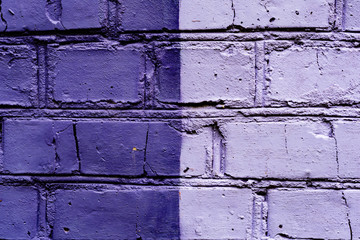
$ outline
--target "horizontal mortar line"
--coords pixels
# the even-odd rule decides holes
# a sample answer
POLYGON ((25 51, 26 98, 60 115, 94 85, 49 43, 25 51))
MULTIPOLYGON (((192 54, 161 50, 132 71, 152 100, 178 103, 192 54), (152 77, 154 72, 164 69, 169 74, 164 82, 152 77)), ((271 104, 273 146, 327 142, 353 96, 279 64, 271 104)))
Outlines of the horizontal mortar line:
MULTIPOLYGON (((223 186, 226 185, 259 187, 263 185, 265 187, 272 187, 279 183, 280 184, 286 184, 290 185, 295 184, 303 184, 309 187, 324 184, 357 184, 360 188, 360 178, 325 178, 321 179, 317 178, 311 179, 271 178, 216 178, 194 177, 170 177, 166 176, 160 177, 124 177, 108 175, 83 175, 79 176, 71 175, 53 176, 41 174, 0 174, 0 183, 19 182, 23 182, 34 183, 38 182, 49 183, 62 183, 60 182, 69 183, 106 183, 129 184, 138 184, 143 185, 149 184, 162 185, 166 184, 177 185, 196 184, 213 186, 215 184, 223 186)), ((337 188, 341 188, 344 186, 337 186, 337 188)))
POLYGON ((53 31, 22 32, 16 32, 0 33, 0 38, 18 37, 22 38, 33 37, 42 36, 40 37, 49 36, 53 37, 55 36, 59 37, 80 36, 85 37, 87 36, 92 37, 97 36, 111 39, 115 40, 124 36, 128 36, 141 37, 146 38, 144 34, 152 36, 168 36, 179 37, 179 34, 191 35, 202 34, 200 35, 209 34, 213 35, 216 34, 230 36, 252 35, 267 34, 291 35, 300 34, 315 34, 320 36, 347 35, 353 35, 358 36, 360 33, 360 31, 338 31, 324 30, 314 31, 314 29, 300 28, 292 28, 288 29, 286 28, 280 29, 268 28, 266 29, 260 29, 256 30, 252 29, 242 31, 226 30, 206 30, 172 31, 127 31, 119 32, 113 35, 107 35, 107 32, 102 31, 90 30, 81 30, 53 31))
MULTIPOLYGON (((85 35, 83 34, 92 35, 108 35, 106 34, 117 36, 124 34, 170 34, 193 33, 249 33, 255 32, 259 33, 266 32, 313 32, 318 33, 335 32, 329 28, 307 27, 281 28, 269 28, 271 27, 263 28, 232 28, 231 27, 224 29, 201 29, 179 30, 171 30, 167 29, 157 30, 127 30, 109 31, 104 28, 81 29, 63 30, 55 30, 33 31, 21 31, 1 32, 0 36, 22 36, 45 35, 85 35)), ((341 32, 347 32, 346 30, 341 32)))
POLYGON ((299 108, 277 107, 275 108, 248 108, 226 109, 212 108, 173 110, 126 110, 86 109, 43 109, 0 109, 0 117, 20 117, 39 118, 43 117, 76 118, 143 118, 166 118, 179 119, 188 117, 199 118, 233 117, 289 117, 293 118, 300 117, 323 117, 346 118, 360 118, 360 108, 344 107, 325 108, 317 107, 299 108))

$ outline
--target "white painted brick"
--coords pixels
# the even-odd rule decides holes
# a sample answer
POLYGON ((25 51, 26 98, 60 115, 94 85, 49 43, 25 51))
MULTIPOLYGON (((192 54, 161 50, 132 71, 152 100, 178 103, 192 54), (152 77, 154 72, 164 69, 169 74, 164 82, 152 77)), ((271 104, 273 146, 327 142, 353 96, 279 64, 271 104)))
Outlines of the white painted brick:
POLYGON ((348 207, 349 216, 348 217, 348 223, 351 224, 352 235, 352 239, 360 239, 360 206, 359 202, 360 196, 360 191, 358 190, 345 190, 344 193, 344 198, 348 207))
POLYGON ((268 73, 267 76, 270 82, 267 93, 267 104, 283 103, 313 105, 329 104, 333 105, 342 104, 350 104, 360 102, 360 81, 357 69, 360 69, 360 55, 358 49, 340 48, 328 48, 298 47, 294 46, 285 50, 279 51, 272 51, 269 55, 268 73))
POLYGON ((255 67, 254 44, 246 43, 230 43, 221 45, 217 44, 190 46, 183 46, 181 52, 181 102, 190 102, 217 101, 222 100, 237 101, 243 106, 251 106, 254 104, 255 86, 255 67))
POLYGON ((233 18, 233 13, 231 0, 225 0, 221 1, 215 0, 209 0, 205 1, 201 0, 180 0, 179 19, 179 27, 181 30, 212 29, 222 29, 226 28, 232 24, 233 18))
POLYGON ((347 211, 345 203, 342 197, 342 191, 324 190, 271 190, 268 194, 268 227, 270 237, 274 237, 278 234, 283 234, 292 239, 304 238, 339 239, 350 239, 350 232, 348 228, 347 215, 347 211))
POLYGON ((250 189, 214 188, 184 188, 180 190, 180 223, 181 239, 246 239, 249 229, 251 220, 252 194, 250 189))
POLYGON ((344 21, 344 28, 349 31, 359 31, 360 29, 360 1, 358 0, 347 0, 345 1, 344 12, 344 17, 343 15, 344 21))
POLYGON ((360 177, 360 124, 357 122, 336 122, 334 124, 335 132, 335 136, 337 140, 338 155, 339 163, 339 176, 343 178, 356 178, 360 177))
POLYGON ((197 176, 205 174, 206 162, 211 156, 210 156, 212 148, 212 133, 211 128, 205 128, 197 134, 189 134, 183 135, 181 141, 180 168, 180 174, 184 176, 197 176))
POLYGON ((334 2, 330 0, 255 0, 251 1, 247 0, 234 0, 235 16, 235 20, 234 24, 247 28, 262 28, 266 27, 273 28, 328 28, 332 9, 331 4, 334 2))
POLYGON ((230 123, 223 126, 222 129, 226 139, 226 152, 225 173, 235 177, 253 177, 258 178, 262 177, 281 178, 333 178, 337 176, 337 166, 336 159, 335 142, 334 138, 330 137, 330 127, 324 124, 308 122, 300 122, 296 123, 230 123))

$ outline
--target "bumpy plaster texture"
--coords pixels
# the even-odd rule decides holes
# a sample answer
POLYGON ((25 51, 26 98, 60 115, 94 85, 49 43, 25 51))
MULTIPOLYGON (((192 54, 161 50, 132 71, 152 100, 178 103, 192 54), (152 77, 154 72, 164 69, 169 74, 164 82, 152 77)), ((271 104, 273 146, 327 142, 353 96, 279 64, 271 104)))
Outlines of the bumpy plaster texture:
POLYGON ((360 114, 359 67, 360 17, 359 0, 86 0, 0 0, 0 239, 239 239, 243 240, 326 239, 356 239, 360 237, 359 213, 360 179, 359 118, 360 114))

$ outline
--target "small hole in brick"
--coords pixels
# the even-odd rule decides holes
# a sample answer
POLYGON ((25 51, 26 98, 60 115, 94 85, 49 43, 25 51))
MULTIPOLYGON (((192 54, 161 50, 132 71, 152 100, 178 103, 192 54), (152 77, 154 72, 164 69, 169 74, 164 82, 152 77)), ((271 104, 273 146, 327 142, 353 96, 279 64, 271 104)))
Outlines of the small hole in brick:
POLYGON ((189 167, 188 167, 182 172, 186 173, 189 169, 189 167))
POLYGON ((71 230, 69 228, 65 227, 63 228, 65 233, 67 233, 71 230))
POLYGON ((28 236, 32 235, 31 234, 30 231, 27 232, 28 236))
POLYGON ((112 86, 110 86, 110 88, 115 88, 112 86))
POLYGON ((296 10, 295 13, 297 15, 299 15, 299 11, 296 10))
POLYGON ((269 22, 274 22, 275 21, 275 17, 273 17, 269 19, 269 22))
POLYGON ((67 204, 70 206, 73 204, 70 202, 67 204))
POLYGON ((234 228, 232 228, 232 231, 234 231, 234 228))
POLYGON ((279 228, 283 228, 283 225, 281 224, 280 223, 279 228))

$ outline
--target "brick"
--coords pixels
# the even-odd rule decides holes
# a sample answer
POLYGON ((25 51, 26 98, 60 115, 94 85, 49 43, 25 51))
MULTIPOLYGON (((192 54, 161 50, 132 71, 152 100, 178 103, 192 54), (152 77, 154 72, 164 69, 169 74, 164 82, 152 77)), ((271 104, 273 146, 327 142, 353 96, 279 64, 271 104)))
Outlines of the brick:
POLYGON ((360 1, 358 0, 348 0, 344 2, 344 14, 343 18, 344 18, 343 22, 344 24, 343 28, 348 31, 359 31, 360 29, 360 1))
POLYGON ((212 128, 204 128, 200 130, 195 134, 182 134, 181 142, 180 165, 180 174, 184 176, 199 176, 205 174, 206 162, 211 157, 212 147, 212 128))
POLYGON ((360 169, 359 164, 360 155, 359 146, 360 136, 359 138, 360 130, 360 126, 358 122, 344 122, 338 121, 334 123, 335 135, 337 142, 337 147, 339 163, 339 176, 343 178, 358 178, 360 169))
POLYGON ((138 235, 144 239, 179 239, 180 232, 179 221, 179 190, 168 190, 152 189, 150 190, 141 191, 137 193, 138 199, 137 207, 138 207, 139 218, 137 235, 138 235))
POLYGON ((270 0, 266 1, 260 0, 251 1, 243 0, 233 0, 235 15, 234 24, 246 28, 329 28, 330 24, 329 21, 332 15, 334 1, 330 0, 318 0, 314 1, 306 0, 270 0))
POLYGON ((101 28, 104 24, 106 11, 100 0, 64 0, 60 1, 54 0, 30 0, 26 1, 18 0, 2 0, 2 12, 5 21, 1 21, 0 26, 1 31, 5 30, 9 32, 16 31, 45 31, 71 29, 78 29, 101 28))
POLYGON ((179 28, 182 30, 193 30, 198 29, 202 30, 209 29, 224 29, 228 27, 232 24, 234 14, 232 8, 232 0, 222 0, 224 1, 212 0, 205 1, 199 0, 183 0, 180 2, 179 17, 179 28))
POLYGON ((181 133, 171 127, 165 123, 153 123, 149 125, 149 129, 147 142, 146 159, 145 169, 149 175, 155 176, 158 175, 167 175, 178 176, 180 172, 180 164, 181 146, 182 140, 181 133))
POLYGON ((179 209, 178 191, 174 190, 162 190, 158 189, 148 190, 133 189, 135 190, 110 190, 102 191, 80 190, 57 190, 56 195, 55 206, 54 239, 115 239, 133 239, 141 237, 143 239, 178 239, 179 224, 178 207, 179 209))
POLYGON ((1 213, 0 224, 0 239, 33 239, 37 234, 37 222, 38 196, 38 191, 31 187, 19 186, 18 187, 12 186, 0 186, 0 209, 1 213))
POLYGON ((181 99, 181 54, 181 49, 172 48, 174 49, 161 50, 157 52, 158 57, 160 60, 160 64, 158 71, 157 79, 159 92, 158 97, 161 101, 170 102, 179 102, 181 99))
MULTIPOLYGON (((359 215, 360 217, 360 207, 359 202, 360 192, 357 190, 345 190, 344 193, 343 197, 346 204, 348 208, 348 223, 351 227, 352 239, 356 239, 360 238, 360 225, 359 227, 360 220, 359 215)), ((350 228, 349 231, 350 233, 350 228)))
POLYGON ((247 189, 217 188, 182 188, 180 191, 180 219, 181 239, 247 239, 247 233, 251 225, 251 221, 252 195, 251 190, 247 189))
MULTIPOLYGON (((180 90, 180 102, 189 103, 196 103, 208 101, 217 102, 223 100, 237 102, 239 106, 252 106, 254 101, 255 89, 255 66, 254 45, 247 43, 235 43, 222 45, 220 44, 208 44, 202 45, 199 43, 194 46, 187 46, 185 43, 181 48, 181 58, 180 75, 181 79, 180 90)), ((178 87, 175 87, 172 91, 170 87, 161 87, 167 80, 175 84, 179 81, 177 75, 170 76, 166 69, 162 69, 160 73, 167 73, 159 77, 160 92, 158 99, 161 101, 177 101, 178 87), (172 93, 175 97, 171 98, 172 93)), ((164 57, 160 59, 161 65, 165 68, 171 64, 171 58, 164 57)), ((175 51, 172 49, 166 49, 163 51, 175 51)), ((166 54, 161 55, 166 57, 166 54)))
POLYGON ((230 123, 223 126, 222 127, 226 139, 226 150, 225 173, 235 177, 241 177, 245 178, 249 177, 260 178, 264 177, 277 178, 335 178, 337 175, 337 168, 335 144, 335 140, 331 135, 331 129, 327 124, 308 122, 303 122, 293 123, 230 123))
POLYGON ((55 101, 64 102, 100 102, 100 101, 113 103, 124 102, 139 102, 141 97, 140 92, 140 79, 143 78, 143 59, 140 52, 134 49, 127 49, 107 50, 103 48, 97 49, 77 47, 71 48, 66 47, 57 49, 53 49, 51 62, 53 87, 53 97, 55 101))
POLYGON ((130 175, 139 175, 143 174, 144 160, 144 155, 148 125, 147 123, 135 123, 113 122, 79 122, 76 127, 79 146, 79 151, 81 162, 81 172, 88 174, 130 175))
POLYGON ((61 27, 60 23, 56 25, 56 17, 52 19, 52 16, 48 10, 52 9, 47 7, 50 5, 44 0, 29 0, 25 1, 21 0, 3 0, 1 4, 3 17, 6 21, 7 28, 6 31, 44 31, 53 30, 57 27, 61 27))
POLYGON ((323 105, 353 104, 360 102, 360 89, 357 84, 358 74, 354 69, 358 69, 359 57, 359 49, 341 48, 333 49, 335 48, 298 47, 294 46, 282 51, 272 51, 269 55, 268 74, 269 86, 267 90, 267 105, 280 105, 285 103, 295 105, 310 105, 308 106, 323 105))
POLYGON ((101 8, 101 0, 62 0, 61 4, 62 8, 62 13, 61 18, 63 27, 66 29, 82 29, 97 28, 101 28, 102 26, 101 22, 104 21, 104 17, 106 13, 105 9, 101 8))
POLYGON ((1 77, 0 86, 0 105, 5 105, 32 106, 34 102, 37 86, 35 60, 36 56, 34 51, 30 48, 25 46, 0 46, 0 73, 1 77))
POLYGON ((154 122, 150 123, 132 122, 79 122, 76 127, 81 163, 81 172, 87 174, 124 175, 130 176, 143 174, 145 169, 148 176, 177 176, 181 175, 190 176, 200 175, 204 174, 206 161, 211 150, 211 129, 204 129, 196 134, 188 134, 179 132, 165 123, 154 122))
POLYGON ((161 30, 165 29, 174 30, 178 29, 179 23, 179 0, 121 0, 122 14, 121 12, 120 29, 127 31, 133 31, 156 30, 161 30))
POLYGON ((347 210, 343 200, 341 191, 319 190, 270 190, 268 194, 268 226, 269 236, 272 237, 282 234, 291 238, 301 238, 308 239, 312 238, 331 239, 350 239, 350 232, 348 228, 347 214, 347 210))
POLYGON ((76 147, 73 132, 72 121, 29 120, 5 120, 4 125, 4 170, 13 173, 70 173, 78 169, 78 164, 76 156, 76 147))

